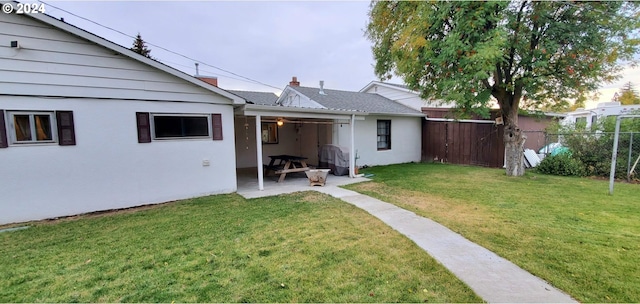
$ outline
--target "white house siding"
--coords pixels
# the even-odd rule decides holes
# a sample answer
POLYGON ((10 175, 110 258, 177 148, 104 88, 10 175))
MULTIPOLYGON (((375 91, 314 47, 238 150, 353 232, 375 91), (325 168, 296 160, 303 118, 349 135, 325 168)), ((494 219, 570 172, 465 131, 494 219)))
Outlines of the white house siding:
POLYGON ((73 110, 76 141, 76 146, 60 146, 56 144, 13 145, 0 150, 0 198, 0 224, 33 220, 168 201, 211 194, 232 192, 236 190, 233 114, 231 106, 191 103, 79 99, 60 99, 0 96, 0 106, 6 110, 73 110), (136 111, 158 113, 222 113, 224 140, 216 141, 211 139, 169 140, 156 140, 149 143, 138 143, 136 121, 136 111), (209 166, 203 166, 203 161, 209 160, 209 166))
MULTIPOLYGON (((355 146, 358 158, 356 162, 358 166, 368 165, 369 166, 394 164, 412 162, 419 162, 421 159, 421 120, 424 118, 418 117, 384 116, 371 115, 366 117, 364 121, 356 121, 355 128, 355 146), (377 150, 377 120, 391 120, 391 150, 377 150)), ((334 126, 335 133, 334 143, 346 147, 350 147, 350 127, 347 123, 341 126, 339 124, 334 126)))
POLYGON ((375 93, 389 99, 397 102, 414 109, 420 111, 422 107, 452 107, 452 104, 440 104, 436 102, 428 102, 424 100, 416 93, 409 92, 403 89, 394 87, 390 87, 383 85, 378 85, 376 84, 364 92, 369 93, 375 93))
POLYGON ((51 26, 28 17, 14 14, 0 14, 0 93, 15 95, 36 95, 82 97, 203 102, 216 102, 216 97, 210 91, 196 86, 167 73, 150 67, 142 63, 86 40, 62 31, 51 26), (10 48, 10 41, 18 41, 20 48, 10 48))
POLYGON ((366 93, 375 93, 382 96, 395 101, 409 107, 420 111, 422 106, 423 107, 428 105, 421 99, 419 95, 401 90, 378 85, 374 85, 373 87, 369 89, 366 93))
MULTIPOLYGON (((229 193, 236 190, 233 109, 230 100, 185 80, 92 43, 25 16, 10 14, 0 14, 0 109, 5 110, 5 116, 12 110, 73 111, 76 145, 62 146, 55 144, 11 145, 0 150, 0 224, 56 217, 101 210, 129 207, 217 193, 229 193), (155 140, 150 143, 138 143, 136 119, 136 112, 187 114, 222 114, 223 140, 201 139, 179 140, 155 140), (9 48, 10 41, 18 40, 21 48, 9 48)), ((11 132, 10 120, 6 120, 7 133, 11 132)))

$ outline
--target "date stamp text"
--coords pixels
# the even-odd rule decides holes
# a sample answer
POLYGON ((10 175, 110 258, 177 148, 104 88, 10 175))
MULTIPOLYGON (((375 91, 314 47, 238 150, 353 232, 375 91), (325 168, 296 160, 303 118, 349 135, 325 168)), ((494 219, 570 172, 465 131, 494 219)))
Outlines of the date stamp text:
POLYGON ((46 13, 46 9, 45 4, 41 3, 3 3, 2 6, 2 12, 7 13, 5 14, 10 14, 14 12, 17 14, 42 14, 46 13))

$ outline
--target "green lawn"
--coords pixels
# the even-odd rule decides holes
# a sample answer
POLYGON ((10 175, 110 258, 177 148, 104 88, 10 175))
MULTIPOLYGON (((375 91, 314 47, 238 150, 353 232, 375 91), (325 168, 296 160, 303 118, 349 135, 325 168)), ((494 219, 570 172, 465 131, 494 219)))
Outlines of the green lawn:
POLYGON ((437 221, 538 276, 583 302, 640 302, 640 184, 616 184, 613 197, 608 195, 608 182, 599 180, 561 177, 529 173, 520 178, 505 177, 504 170, 439 164, 404 164, 370 168, 362 171, 374 174, 374 182, 351 185, 347 188, 376 197, 437 221))
POLYGON ((0 302, 307 302, 476 302, 481 301, 473 292, 412 242, 360 209, 328 196, 313 191, 262 199, 246 200, 237 195, 220 195, 177 202, 136 210, 48 222, 30 223, 31 229, 0 233, 0 302))

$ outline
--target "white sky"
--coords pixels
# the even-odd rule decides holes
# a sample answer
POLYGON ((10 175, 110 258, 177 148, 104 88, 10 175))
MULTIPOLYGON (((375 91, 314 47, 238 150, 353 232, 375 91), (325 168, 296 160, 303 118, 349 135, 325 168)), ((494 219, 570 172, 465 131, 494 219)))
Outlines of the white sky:
MULTIPOLYGON (((254 83, 206 65, 200 64, 200 75, 218 76, 219 86, 225 89, 280 92, 295 75, 303 86, 319 87, 319 80, 325 80, 325 88, 343 90, 358 91, 371 81, 376 80, 373 69, 374 62, 370 42, 363 33, 368 19, 369 1, 119 1, 46 1, 46 13, 57 18, 63 17, 67 22, 126 47, 130 47, 134 39, 86 21, 54 8, 54 6, 134 37, 139 32, 147 42, 208 64, 263 83, 269 86, 254 83)), ((597 102, 610 101, 614 94, 629 80, 640 91, 640 68, 625 69, 621 80, 601 87, 599 100, 588 102, 587 107, 594 107, 597 102)), ((168 65, 193 75, 196 71, 193 61, 149 45, 153 57, 168 65)), ((401 83, 401 79, 391 79, 395 83, 401 83)))

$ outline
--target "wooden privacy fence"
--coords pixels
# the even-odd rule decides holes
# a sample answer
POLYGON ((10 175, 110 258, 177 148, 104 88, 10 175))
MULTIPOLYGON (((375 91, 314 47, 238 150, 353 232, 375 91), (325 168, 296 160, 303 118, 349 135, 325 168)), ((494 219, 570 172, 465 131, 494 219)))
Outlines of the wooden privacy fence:
POLYGON ((504 154, 503 131, 504 127, 501 125, 495 125, 492 121, 482 122, 477 121, 471 122, 464 122, 441 119, 423 120, 422 145, 422 157, 423 161, 431 162, 433 161, 457 164, 474 165, 490 167, 503 167, 504 163, 504 154))

